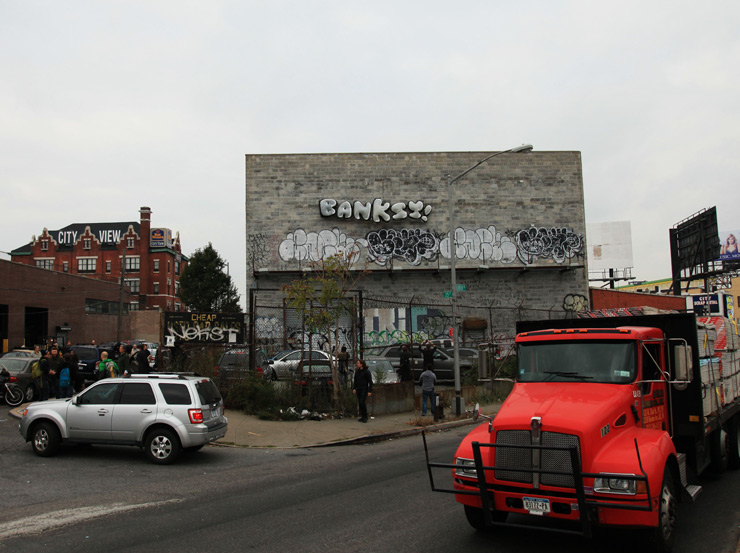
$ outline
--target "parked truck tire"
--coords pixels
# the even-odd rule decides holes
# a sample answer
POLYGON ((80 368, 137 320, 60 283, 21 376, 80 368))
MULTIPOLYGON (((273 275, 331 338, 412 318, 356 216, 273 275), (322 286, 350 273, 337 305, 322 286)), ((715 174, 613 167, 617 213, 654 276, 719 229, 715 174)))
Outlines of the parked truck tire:
POLYGON ((711 472, 718 475, 723 473, 727 470, 729 461, 728 448, 728 434, 722 427, 712 433, 709 438, 710 442, 710 468, 711 472))
MULTIPOLYGON (((472 527, 478 531, 485 532, 490 531, 491 527, 487 526, 485 520, 483 509, 466 505, 464 505, 465 513, 468 522, 472 527)), ((505 522, 508 515, 508 512, 495 511, 491 513, 493 522, 505 522)))
POLYGON ((664 470, 662 483, 658 499, 658 525, 654 532, 658 553, 670 553, 673 548, 675 533, 677 498, 673 476, 670 468, 667 464, 664 470))
POLYGON ((736 415, 727 422, 726 429, 727 437, 726 444, 728 468, 735 470, 740 468, 740 424, 738 424, 738 415, 736 415))

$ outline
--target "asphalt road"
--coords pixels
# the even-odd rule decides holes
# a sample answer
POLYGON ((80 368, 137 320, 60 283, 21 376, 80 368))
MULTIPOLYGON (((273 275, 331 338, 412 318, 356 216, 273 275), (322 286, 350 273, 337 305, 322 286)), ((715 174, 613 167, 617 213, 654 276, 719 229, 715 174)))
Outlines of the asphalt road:
MULTIPOLYGON (((602 533, 594 540, 516 529, 501 529, 490 535, 473 532, 451 495, 430 492, 420 437, 412 437, 375 444, 301 450, 264 450, 209 447, 183 458, 176 466, 151 465, 137 448, 69 447, 52 459, 37 458, 17 434, 17 424, 4 405, 0 407, 0 507, 0 551, 151 552, 213 550, 225 553, 249 550, 277 552, 325 552, 380 551, 407 552, 452 551, 497 553, 545 550, 554 553, 638 551, 645 541, 642 534, 627 531, 602 533)), ((740 536, 740 472, 730 472, 721 479, 704 479, 704 491, 696 504, 680 505, 676 553, 734 553, 740 536)), ((434 461, 447 462, 465 430, 454 430, 428 437, 434 461)))

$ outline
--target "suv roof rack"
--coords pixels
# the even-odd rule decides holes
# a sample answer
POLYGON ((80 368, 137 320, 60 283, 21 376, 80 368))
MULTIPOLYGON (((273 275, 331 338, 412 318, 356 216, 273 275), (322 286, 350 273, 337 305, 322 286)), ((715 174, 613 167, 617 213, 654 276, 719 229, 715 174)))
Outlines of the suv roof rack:
POLYGON ((179 373, 171 372, 169 373, 135 373, 130 376, 133 378, 148 378, 157 379, 161 378, 168 379, 186 379, 189 377, 197 377, 201 376, 192 372, 183 372, 179 373))

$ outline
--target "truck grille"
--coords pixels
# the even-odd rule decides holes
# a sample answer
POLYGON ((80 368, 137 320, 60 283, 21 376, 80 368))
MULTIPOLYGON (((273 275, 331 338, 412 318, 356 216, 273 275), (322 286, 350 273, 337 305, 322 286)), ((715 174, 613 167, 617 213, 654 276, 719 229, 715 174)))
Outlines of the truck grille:
MULTIPOLYGON (((504 447, 495 449, 495 478, 499 480, 528 483, 533 483, 533 473, 514 470, 519 469, 532 470, 533 466, 532 458, 534 450, 526 448, 504 447)), ((571 472, 570 454, 566 451, 541 450, 541 471, 571 472)), ((541 442, 542 446, 557 447, 576 447, 578 454, 579 464, 581 456, 579 438, 574 435, 550 432, 542 432, 541 442)), ((521 446, 531 446, 531 432, 526 430, 503 430, 497 432, 496 443, 504 445, 521 446)), ((545 485, 564 487, 574 487, 573 477, 568 475, 550 474, 543 472, 540 477, 541 483, 545 485)))

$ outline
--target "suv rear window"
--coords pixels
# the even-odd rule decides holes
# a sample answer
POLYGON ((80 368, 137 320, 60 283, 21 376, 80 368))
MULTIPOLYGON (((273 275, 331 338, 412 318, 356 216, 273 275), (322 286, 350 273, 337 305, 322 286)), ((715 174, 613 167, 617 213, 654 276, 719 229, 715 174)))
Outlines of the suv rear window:
POLYGON ((212 404, 220 402, 222 398, 215 384, 210 380, 196 381, 196 389, 197 389, 201 405, 212 404))
POLYGON ((167 404, 174 405, 191 405, 191 399, 189 391, 186 385, 178 384, 160 383, 159 387, 164 397, 167 404))

